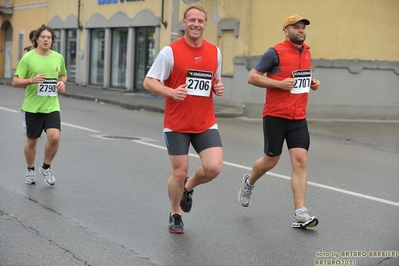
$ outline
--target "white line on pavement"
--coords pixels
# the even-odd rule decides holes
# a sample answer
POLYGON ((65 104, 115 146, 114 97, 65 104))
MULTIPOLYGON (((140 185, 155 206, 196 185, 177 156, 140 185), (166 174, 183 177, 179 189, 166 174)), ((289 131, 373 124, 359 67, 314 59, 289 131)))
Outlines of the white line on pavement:
POLYGON ((1 107, 0 108, 1 110, 10 111, 8 112, 18 113, 22 111, 17 111, 12 109, 1 107))
MULTIPOLYGON (((317 187, 323 188, 329 190, 338 192, 358 197, 391 205, 399 207, 399 203, 397 202, 392 201, 379 198, 347 190, 334 187, 317 183, 315 182, 308 181, 308 184, 317 187)), ((253 168, 242 165, 234 163, 224 161, 223 163, 230 166, 250 171, 253 168)), ((162 146, 157 145, 144 142, 137 140, 131 140, 134 142, 145 145, 160 149, 166 150, 166 148, 162 146)), ((265 175, 268 175, 284 179, 291 180, 291 177, 283 175, 270 172, 269 172, 265 175)), ((189 153, 189 157, 190 156, 198 158, 200 157, 196 154, 189 153)))
POLYGON ((101 131, 96 130, 88 128, 75 125, 63 122, 61 122, 61 124, 67 126, 79 129, 88 131, 93 132, 100 133, 101 131))
MULTIPOLYGON (((75 125, 63 122, 61 122, 62 125, 69 126, 75 128, 92 132, 100 133, 101 131, 96 130, 88 128, 75 125)), ((17 111, 12 109, 6 108, 0 106, 0 109, 3 110, 8 111, 14 113, 18 113, 22 111, 17 111)))

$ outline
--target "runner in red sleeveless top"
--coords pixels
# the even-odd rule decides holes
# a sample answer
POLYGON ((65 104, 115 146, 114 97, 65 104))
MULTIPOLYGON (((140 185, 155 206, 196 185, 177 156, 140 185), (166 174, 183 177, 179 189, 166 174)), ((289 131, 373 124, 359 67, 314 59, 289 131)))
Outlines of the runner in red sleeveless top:
POLYGON ((162 49, 151 67, 144 80, 144 88, 155 95, 165 97, 165 103, 164 126, 163 131, 172 169, 172 174, 168 182, 168 191, 171 207, 169 218, 169 232, 177 234, 184 233, 184 226, 180 211, 190 212, 192 204, 193 189, 197 186, 209 182, 218 176, 222 168, 223 162, 223 150, 214 110, 213 94, 217 96, 222 96, 224 92, 224 86, 221 80, 221 72, 222 56, 219 48, 203 39, 203 33, 206 28, 207 14, 204 8, 198 4, 188 5, 185 11, 182 22, 185 30, 185 35, 180 39, 162 49), (190 143, 200 156, 202 165, 188 178, 189 152, 190 143))

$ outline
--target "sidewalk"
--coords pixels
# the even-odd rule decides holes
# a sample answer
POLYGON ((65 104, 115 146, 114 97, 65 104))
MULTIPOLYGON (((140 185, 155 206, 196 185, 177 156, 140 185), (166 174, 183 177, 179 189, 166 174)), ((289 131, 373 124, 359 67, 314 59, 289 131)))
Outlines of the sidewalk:
MULTIPOLYGON (((162 97, 154 96, 148 93, 140 93, 128 92, 124 90, 112 89, 104 89, 90 86, 86 87, 80 86, 67 82, 66 87, 66 92, 58 94, 61 97, 68 97, 78 99, 102 102, 110 104, 118 105, 124 108, 132 110, 138 110, 142 109, 151 111, 164 113, 164 98, 162 97)), ((243 116, 243 110, 237 108, 215 105, 215 112, 217 117, 236 117, 243 116)), ((8 79, 0 79, 0 84, 9 85, 11 86, 12 78, 8 79)))

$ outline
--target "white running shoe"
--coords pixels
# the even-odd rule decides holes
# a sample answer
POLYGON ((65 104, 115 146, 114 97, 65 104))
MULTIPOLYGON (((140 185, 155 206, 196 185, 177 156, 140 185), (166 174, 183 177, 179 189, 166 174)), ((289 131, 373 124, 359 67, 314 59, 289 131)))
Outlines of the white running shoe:
POLYGON ((244 207, 248 207, 251 201, 252 188, 253 190, 254 186, 247 185, 246 181, 249 177, 249 174, 244 174, 243 178, 242 176, 241 186, 238 193, 238 199, 240 204, 244 207))
POLYGON ((47 169, 42 169, 44 168, 40 167, 40 172, 43 174, 45 182, 49 185, 52 186, 55 184, 55 179, 53 171, 51 168, 51 167, 47 169))
POLYGON ((292 227, 295 228, 300 228, 313 227, 317 226, 318 222, 318 220, 316 217, 312 216, 312 218, 308 213, 308 209, 307 211, 306 207, 302 207, 299 212, 298 215, 295 215, 293 220, 292 227))
POLYGON ((27 169, 26 172, 26 184, 33 185, 36 183, 36 172, 33 170, 31 170, 27 169))

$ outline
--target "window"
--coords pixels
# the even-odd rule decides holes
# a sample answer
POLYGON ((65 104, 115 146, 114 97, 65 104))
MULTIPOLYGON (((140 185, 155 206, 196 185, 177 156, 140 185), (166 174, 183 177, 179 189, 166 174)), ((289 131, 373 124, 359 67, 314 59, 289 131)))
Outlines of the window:
POLYGON ((155 45, 155 28, 151 27, 142 27, 136 29, 135 54, 135 79, 134 86, 136 90, 143 90, 143 81, 147 73, 156 57, 154 45, 155 45))
POLYGON ((114 29, 112 32, 112 54, 111 63, 112 61, 111 70, 111 87, 121 87, 126 88, 126 63, 127 49, 127 45, 128 29, 114 29))
POLYGON ((18 59, 19 61, 22 57, 23 55, 24 45, 23 47, 24 41, 24 34, 23 32, 19 32, 18 35, 18 59))
POLYGON ((105 30, 101 29, 95 29, 91 31, 90 42, 90 72, 89 70, 90 76, 90 84, 97 85, 103 85, 104 81, 104 62, 105 30))
POLYGON ((55 34, 55 41, 51 49, 55 51, 60 53, 60 49, 61 45, 60 40, 61 35, 61 31, 59 30, 54 30, 55 34))
POLYGON ((70 29, 72 30, 67 30, 66 49, 66 66, 68 73, 68 81, 75 82, 76 80, 76 65, 77 45, 77 41, 76 43, 77 37, 77 30, 75 29, 70 29))

